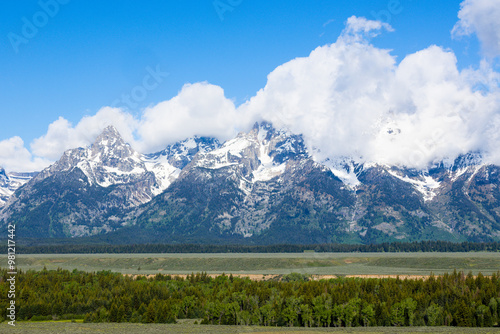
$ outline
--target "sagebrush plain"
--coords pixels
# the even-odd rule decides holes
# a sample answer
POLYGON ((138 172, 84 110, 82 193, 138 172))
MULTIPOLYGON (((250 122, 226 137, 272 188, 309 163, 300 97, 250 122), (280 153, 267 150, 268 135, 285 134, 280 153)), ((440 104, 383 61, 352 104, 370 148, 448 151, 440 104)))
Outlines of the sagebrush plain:
MULTIPOLYGON (((478 333, 483 334, 496 333, 500 333, 500 328, 468 328, 446 327, 400 327, 342 328, 287 328, 244 326, 225 326, 197 325, 190 321, 174 324, 149 324, 117 323, 98 323, 100 324, 86 323, 50 322, 21 322, 14 328, 9 328, 8 333, 69 333, 73 334, 102 333, 118 334, 129 333, 153 334, 158 333, 181 334, 193 334, 197 333, 210 334, 234 334, 238 333, 258 334, 275 334, 297 333, 306 334, 332 332, 337 333, 360 333, 364 334, 377 333, 402 333, 406 334, 415 333, 444 333, 467 334, 478 333)), ((7 325, 3 324, 0 328, 0 332, 7 332, 7 330, 2 331, 7 325)))
POLYGON ((500 252, 448 253, 427 253, 423 252, 411 253, 306 253, 232 253, 202 254, 43 254, 26 254, 18 256, 18 267, 23 270, 58 269, 96 271, 108 270, 125 274, 141 274, 148 275, 160 273, 165 274, 187 274, 199 272, 206 272, 210 274, 220 274, 225 273, 261 275, 288 274, 294 272, 315 275, 423 275, 451 273, 455 270, 468 273, 490 275, 500 270, 500 252))

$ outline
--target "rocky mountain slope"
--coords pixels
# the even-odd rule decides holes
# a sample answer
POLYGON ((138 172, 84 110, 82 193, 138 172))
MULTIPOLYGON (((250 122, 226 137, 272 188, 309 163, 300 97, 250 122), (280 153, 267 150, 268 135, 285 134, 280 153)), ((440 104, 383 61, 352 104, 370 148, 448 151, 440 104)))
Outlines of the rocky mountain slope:
POLYGON ((108 126, 90 147, 68 150, 59 160, 9 196, 4 196, 6 202, 0 214, 3 224, 16 222, 19 235, 27 237, 68 237, 91 236, 113 242, 225 242, 270 243, 376 242, 400 240, 500 240, 500 167, 483 163, 479 152, 458 157, 454 162, 443 162, 424 170, 413 170, 396 166, 385 166, 367 163, 361 164, 345 157, 316 161, 307 149, 301 136, 273 128, 270 124, 264 123, 222 144, 211 138, 193 138, 174 144, 155 154, 141 155, 126 144, 114 128, 108 126))
POLYGON ((147 202, 167 188, 178 176, 181 169, 198 151, 217 146, 217 141, 195 138, 172 146, 154 155, 144 156, 133 150, 121 137, 114 127, 107 127, 90 147, 67 150, 58 161, 38 174, 28 183, 11 196, 0 214, 0 218, 20 224, 21 234, 31 237, 74 237, 90 235, 113 231, 123 226, 123 217, 130 209, 147 202))
POLYGON ((18 188, 25 184, 34 177, 38 173, 18 173, 14 172, 8 173, 2 168, 0 166, 0 208, 6 205, 6 204, 9 199, 14 193, 18 188))

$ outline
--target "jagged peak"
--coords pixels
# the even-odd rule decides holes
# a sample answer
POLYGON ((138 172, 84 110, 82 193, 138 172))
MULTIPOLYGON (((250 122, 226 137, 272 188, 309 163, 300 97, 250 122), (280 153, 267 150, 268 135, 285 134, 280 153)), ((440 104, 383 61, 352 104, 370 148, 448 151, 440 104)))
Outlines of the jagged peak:
POLYGON ((110 125, 106 127, 96 139, 93 144, 93 146, 106 146, 117 145, 117 144, 121 145, 125 144, 125 143, 121 135, 118 131, 113 125, 110 125))
POLYGON ((481 153, 479 152, 468 152, 470 153, 460 155, 454 160, 452 168, 453 171, 472 166, 477 166, 482 164, 483 162, 483 158, 481 153))
POLYGON ((177 143, 186 144, 190 142, 190 141, 195 143, 198 146, 215 146, 217 147, 221 145, 218 139, 213 137, 201 136, 195 135, 194 137, 186 139, 177 143))
POLYGON ((104 128, 102 134, 107 134, 111 135, 120 136, 120 135, 117 129, 112 125, 108 125, 108 126, 104 128))
POLYGON ((259 122, 255 122, 252 128, 252 130, 257 130, 261 129, 268 130, 273 130, 275 129, 272 123, 271 123, 267 121, 263 121, 259 122))
POLYGON ((143 155, 147 158, 150 159, 161 156, 166 156, 171 157, 175 155, 184 155, 193 154, 199 151, 210 151, 218 148, 222 145, 217 138, 211 137, 199 136, 195 135, 195 136, 170 144, 164 149, 158 152, 143 155))

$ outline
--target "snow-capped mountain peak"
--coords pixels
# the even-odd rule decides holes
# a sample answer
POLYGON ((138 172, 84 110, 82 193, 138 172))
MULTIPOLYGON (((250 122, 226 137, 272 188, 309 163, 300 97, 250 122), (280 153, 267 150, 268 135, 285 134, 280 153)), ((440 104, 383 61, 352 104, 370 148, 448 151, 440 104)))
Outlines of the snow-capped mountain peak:
POLYGON ((159 152, 151 154, 146 154, 142 156, 142 160, 145 164, 147 170, 153 172, 156 178, 158 185, 153 191, 156 194, 163 192, 174 180, 178 178, 182 169, 200 152, 202 154, 211 151, 221 146, 217 139, 213 138, 195 136, 195 137, 184 140, 167 146, 167 148, 159 152))
POLYGON ((108 126, 96 139, 90 147, 83 149, 78 149, 66 151, 62 159, 52 166, 66 168, 72 168, 75 166, 81 169, 87 177, 90 183, 95 183, 103 187, 120 184, 129 183, 147 173, 147 169, 141 159, 141 155, 132 148, 129 144, 125 143, 118 131, 112 126, 108 126), (60 161, 62 166, 58 166, 60 161))
MULTIPOLYGON (((313 150, 308 151, 302 137, 285 129, 277 129, 268 123, 261 123, 222 144, 212 138, 194 137, 169 145, 162 151, 151 154, 140 154, 124 141, 116 129, 109 127, 88 147, 69 150, 56 162, 15 193, 11 186, 21 174, 8 173, 0 168, 0 200, 10 197, 0 212, 0 220, 29 221, 48 237, 80 236, 115 231, 126 225, 136 225, 147 233, 153 231, 172 239, 181 238, 236 236, 262 238, 258 240, 290 240, 300 242, 326 242, 348 240, 368 242, 446 235, 452 238, 500 238, 499 188, 500 180, 500 167, 483 163, 480 153, 472 153, 437 163, 425 171, 366 162, 356 157, 327 157, 313 150)), ((27 227, 24 232, 31 236, 38 237, 27 227)))
POLYGON ((469 152, 471 153, 464 154, 459 156, 454 160, 452 165, 449 167, 452 171, 456 172, 467 168, 473 166, 478 166, 483 165, 483 158, 481 153, 479 152, 469 152))
POLYGON ((131 159, 137 162, 140 161, 140 155, 132 149, 130 145, 125 142, 117 130, 112 126, 108 126, 103 131, 96 139, 90 148, 89 157, 94 160, 101 160, 103 164, 113 166, 115 165, 117 159, 124 160, 129 160, 131 159))
POLYGON ((276 130, 268 123, 257 124, 248 132, 239 133, 236 138, 227 141, 220 147, 210 151, 201 152, 193 162, 193 167, 205 168, 215 170, 230 167, 241 167, 245 182, 267 181, 277 176, 281 175, 284 171, 288 160, 307 155, 301 136, 293 135, 284 130, 276 130))
POLYGON ((130 145, 126 143, 118 132, 114 127, 109 126, 97 137, 93 144, 85 148, 81 148, 71 149, 65 152, 60 159, 52 165, 41 172, 37 177, 37 181, 50 177, 53 175, 64 172, 68 173, 78 169, 85 175, 86 181, 82 179, 82 182, 88 182, 88 186, 97 186, 105 188, 112 186, 125 185, 140 183, 135 192, 129 194, 128 199, 131 205, 143 203, 148 201, 155 195, 151 189, 157 187, 153 173, 149 172, 139 153, 134 150, 130 145))

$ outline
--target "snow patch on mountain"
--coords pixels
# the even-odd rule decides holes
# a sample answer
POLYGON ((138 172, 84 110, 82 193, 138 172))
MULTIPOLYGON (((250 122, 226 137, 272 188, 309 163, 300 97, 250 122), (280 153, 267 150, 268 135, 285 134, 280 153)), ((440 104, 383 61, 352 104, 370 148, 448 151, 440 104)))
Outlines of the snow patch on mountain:
POLYGON ((463 175, 468 174, 466 173, 470 174, 468 178, 470 179, 468 180, 472 179, 485 164, 479 164, 474 166, 474 165, 462 167, 454 171, 450 172, 451 176, 451 181, 454 182, 458 179, 463 175))
POLYGON ((161 193, 168 188, 173 181, 180 175, 181 169, 175 167, 168 162, 168 157, 160 155, 160 156, 154 159, 149 158, 145 156, 143 161, 147 170, 154 173, 157 182, 157 186, 152 189, 153 193, 155 196, 161 193))
POLYGON ((286 163, 282 163, 282 164, 276 166, 272 165, 263 165, 259 166, 259 168, 252 173, 253 177, 253 182, 259 182, 268 181, 284 173, 286 168, 286 163))
POLYGON ((220 147, 218 147, 213 150, 200 150, 195 161, 195 166, 198 167, 210 169, 219 169, 230 166, 239 165, 238 160, 243 159, 245 155, 242 151, 252 144, 252 142, 243 136, 238 136, 237 138, 227 141, 220 147))
POLYGON ((415 189, 420 192, 423 196, 423 201, 431 201, 436 195, 436 190, 440 187, 441 183, 423 172, 416 178, 411 178, 406 175, 402 176, 392 170, 386 170, 389 174, 405 182, 412 184, 415 189))
MULTIPOLYGON (((253 179, 251 180, 254 182, 263 182, 268 181, 284 173, 286 168, 286 162, 280 163, 276 163, 270 155, 272 149, 271 146, 271 141, 267 139, 269 135, 269 130, 264 128, 261 125, 257 136, 259 144, 259 148, 258 157, 260 164, 258 168, 252 172, 253 179)), ((290 151, 294 151, 293 145, 289 142, 287 140, 284 144, 275 149, 279 152, 290 151)), ((280 135, 284 135, 281 132, 280 135)))
POLYGON ((355 190, 360 184, 358 177, 355 170, 355 164, 353 160, 349 158, 341 157, 343 158, 333 159, 327 158, 319 163, 327 168, 346 185, 349 189, 355 190))
POLYGON ((242 136, 242 137, 237 138, 230 140, 224 144, 222 148, 219 150, 218 154, 225 156, 227 158, 230 154, 239 158, 243 158, 243 151, 247 148, 253 144, 255 144, 256 143, 248 138, 242 136))
POLYGON ((18 173, 14 172, 8 173, 2 168, 0 168, 0 208, 6 205, 10 197, 13 195, 16 190, 31 180, 37 173, 18 173))
POLYGON ((477 152, 473 152, 459 156, 455 159, 448 159, 443 161, 443 165, 448 171, 451 176, 451 181, 456 181, 459 177, 472 170, 474 174, 481 167, 485 164, 482 157, 481 153, 477 152))
POLYGON ((206 152, 200 153, 200 159, 197 160, 197 166, 210 169, 219 169, 231 166, 239 165, 240 161, 246 157, 245 151, 253 146, 257 145, 257 142, 241 134, 241 135, 234 139, 225 142, 221 147, 210 152, 206 152))
POLYGON ((143 155, 142 158, 147 170, 155 174, 157 184, 152 190, 155 196, 166 190, 180 175, 183 168, 194 159, 197 154, 205 154, 219 148, 220 144, 217 139, 213 138, 201 137, 196 136, 167 146, 164 150, 156 153, 143 155))

